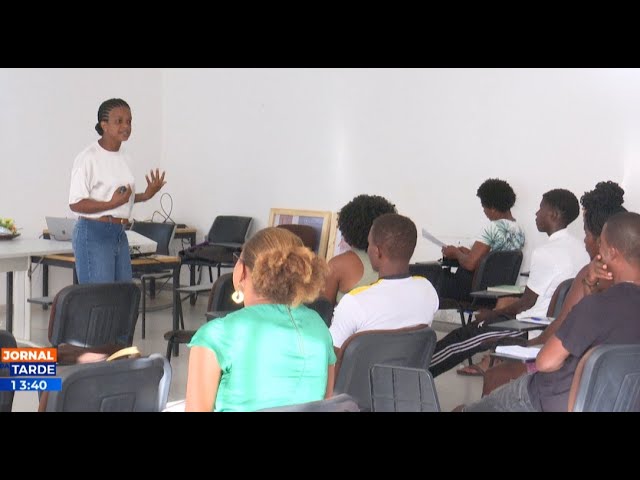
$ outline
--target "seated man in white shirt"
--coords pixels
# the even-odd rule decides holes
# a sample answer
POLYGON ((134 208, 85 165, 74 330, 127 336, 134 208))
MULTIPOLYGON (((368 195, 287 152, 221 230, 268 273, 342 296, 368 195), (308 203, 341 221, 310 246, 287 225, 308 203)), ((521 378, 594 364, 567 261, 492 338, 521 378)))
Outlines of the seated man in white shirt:
MULTIPOLYGON (((566 229, 579 215, 579 206, 577 198, 569 190, 555 189, 544 194, 539 209, 536 213, 536 225, 539 231, 546 233, 549 237, 548 242, 533 250, 530 268, 530 274, 525 291, 521 298, 503 308, 481 311, 476 314, 474 322, 451 332, 437 343, 430 367, 430 371, 434 377, 455 366, 474 354, 487 349, 495 340, 507 336, 519 336, 522 332, 503 330, 491 330, 486 326, 491 323, 514 317, 519 318, 540 316, 545 317, 553 293, 563 280, 574 277, 583 266, 589 262, 589 257, 584 248, 583 242, 570 235, 566 229)), ((480 367, 471 366, 472 370, 482 374, 480 367)), ((462 370, 462 374, 472 374, 462 370)))
POLYGON ((371 285, 356 288, 344 296, 336 308, 330 330, 336 350, 340 349, 347 338, 360 331, 404 328, 424 324, 430 325, 439 305, 438 296, 432 284, 426 278, 418 276, 412 277, 409 273, 409 263, 415 249, 417 238, 416 226, 409 218, 396 214, 384 214, 375 219, 369 232, 367 252, 373 268, 379 275, 379 280, 371 285))

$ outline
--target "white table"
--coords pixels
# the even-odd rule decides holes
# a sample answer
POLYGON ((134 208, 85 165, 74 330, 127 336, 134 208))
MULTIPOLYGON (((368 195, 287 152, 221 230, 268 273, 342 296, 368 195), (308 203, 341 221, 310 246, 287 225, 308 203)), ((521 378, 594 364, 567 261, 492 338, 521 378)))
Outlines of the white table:
POLYGON ((15 238, 17 239, 0 241, 0 272, 6 272, 6 329, 12 332, 17 339, 29 341, 30 337, 30 330, 31 312, 30 305, 27 300, 31 297, 31 284, 29 272, 31 267, 31 256, 41 256, 54 254, 73 253, 71 242, 60 242, 53 240, 15 238), (13 290, 14 272, 18 272, 23 278, 24 289, 18 289, 18 300, 14 302, 14 294, 13 290), (13 325, 14 314, 17 322, 13 325))

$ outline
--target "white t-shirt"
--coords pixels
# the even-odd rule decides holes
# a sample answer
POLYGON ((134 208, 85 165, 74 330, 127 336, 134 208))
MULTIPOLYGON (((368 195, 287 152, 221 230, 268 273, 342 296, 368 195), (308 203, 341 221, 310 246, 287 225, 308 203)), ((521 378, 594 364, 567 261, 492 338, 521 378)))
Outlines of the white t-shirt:
POLYGON ((129 167, 129 155, 121 150, 116 152, 107 151, 96 141, 89 146, 78 155, 74 162, 71 174, 69 204, 73 204, 88 198, 99 201, 109 201, 117 189, 122 186, 130 185, 133 191, 128 203, 113 209, 91 214, 82 214, 82 216, 93 218, 109 215, 120 218, 130 218, 135 198, 135 190, 134 177, 129 167))
POLYGON ((393 279, 380 279, 374 284, 357 288, 345 295, 335 309, 330 331, 333 339, 334 346, 341 347, 348 337, 360 331, 375 330, 398 329, 423 324, 431 325, 433 317, 439 306, 438 296, 432 284, 422 276, 414 276, 405 278, 393 279))
POLYGON ((527 287, 538 295, 537 300, 533 307, 517 315, 518 319, 526 317, 539 316, 546 316, 550 301, 556 289, 561 282, 569 278, 575 277, 579 270, 590 261, 583 242, 570 235, 565 228, 549 236, 548 242, 533 251, 530 267, 530 274, 527 283, 527 287))

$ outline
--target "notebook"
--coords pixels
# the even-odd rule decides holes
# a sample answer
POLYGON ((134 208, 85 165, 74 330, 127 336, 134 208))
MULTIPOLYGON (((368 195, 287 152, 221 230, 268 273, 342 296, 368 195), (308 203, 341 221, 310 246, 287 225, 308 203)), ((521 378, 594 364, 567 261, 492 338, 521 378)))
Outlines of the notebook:
POLYGON ((136 232, 127 229, 126 233, 129 246, 129 251, 132 258, 148 255, 151 255, 155 253, 157 249, 157 242, 136 232))
POLYGON ((52 217, 47 216, 45 219, 47 224, 47 228, 51 239, 59 241, 70 241, 72 238, 73 231, 77 220, 74 218, 52 217))
POLYGON ((491 286, 486 289, 488 292, 505 293, 512 293, 515 295, 519 294, 523 294, 525 290, 525 285, 498 285, 496 286, 491 286))
POLYGON ((534 360, 537 356, 542 346, 528 347, 523 347, 515 345, 511 345, 509 346, 500 346, 496 347, 495 352, 502 355, 517 359, 526 360, 534 360))

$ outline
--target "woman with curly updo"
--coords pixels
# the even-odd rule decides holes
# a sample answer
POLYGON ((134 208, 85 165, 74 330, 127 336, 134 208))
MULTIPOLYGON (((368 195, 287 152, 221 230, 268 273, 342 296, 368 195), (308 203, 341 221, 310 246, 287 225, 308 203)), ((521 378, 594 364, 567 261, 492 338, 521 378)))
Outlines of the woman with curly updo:
POLYGON ((302 304, 316 299, 324 285, 327 271, 326 262, 304 246, 300 238, 287 230, 273 227, 261 230, 246 242, 233 271, 234 297, 243 297, 245 307, 222 318, 210 321, 199 329, 191 340, 185 411, 253 411, 266 408, 320 400, 332 395, 336 358, 330 333, 325 323, 317 313, 302 304))
POLYGON ((442 248, 443 257, 457 260, 460 265, 455 274, 446 273, 442 276, 438 290, 441 298, 453 298, 459 300, 468 300, 474 273, 483 258, 491 251, 521 250, 525 242, 525 236, 524 232, 511 213, 511 209, 515 203, 516 196, 512 188, 506 181, 498 179, 488 179, 480 185, 477 191, 485 215, 489 220, 470 248, 449 245, 442 248))
POLYGON ((322 296, 326 298, 334 305, 338 303, 343 296, 354 288, 370 284, 378 280, 378 273, 373 270, 367 253, 368 243, 368 235, 374 220, 382 214, 397 213, 395 206, 383 197, 376 195, 368 195, 362 194, 357 196, 339 210, 338 227, 345 241, 352 249, 334 257, 329 260, 329 273, 324 291, 322 296))

